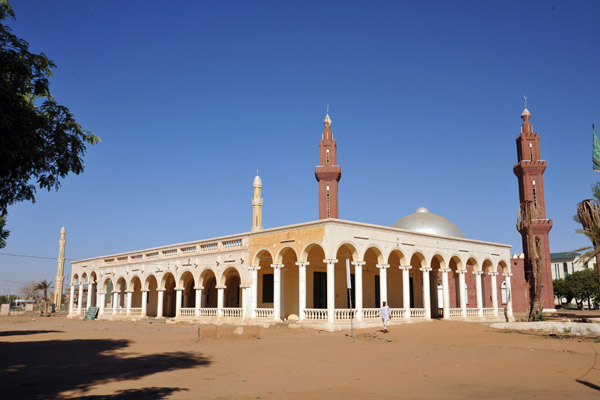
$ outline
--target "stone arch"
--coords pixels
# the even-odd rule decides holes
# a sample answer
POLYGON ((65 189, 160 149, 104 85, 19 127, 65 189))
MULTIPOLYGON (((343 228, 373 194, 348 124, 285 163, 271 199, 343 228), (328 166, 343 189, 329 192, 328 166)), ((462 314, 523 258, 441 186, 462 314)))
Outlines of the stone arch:
POLYGON ((76 272, 75 274, 73 274, 71 281, 71 285, 77 285, 79 282, 79 276, 76 272))
POLYGON ((482 264, 482 271, 487 272, 496 272, 496 269, 492 261, 488 258, 485 258, 482 264))
POLYGON ((390 268, 397 267, 398 267, 402 265, 407 265, 407 259, 405 254, 402 250, 398 249, 393 249, 390 253, 387 259, 388 264, 390 264, 390 268))
POLYGON ((108 306, 106 305, 110 304, 112 308, 113 307, 112 302, 112 294, 114 289, 114 285, 112 279, 109 277, 107 277, 103 279, 101 289, 100 289, 103 294, 104 292, 104 304, 102 304, 103 308, 108 306))
POLYGON ((232 266, 224 270, 220 278, 221 286, 225 287, 224 291, 223 306, 229 308, 237 308, 241 307, 242 302, 241 289, 240 287, 241 283, 241 275, 237 268, 232 266))
POLYGON ((387 259, 387 262, 390 266, 387 271, 387 280, 388 286, 387 301, 390 308, 402 308, 403 293, 403 289, 402 272, 399 267, 407 265, 408 263, 406 256, 400 249, 393 249, 390 253, 387 259))
POLYGON ((202 292, 201 305, 202 308, 217 308, 217 297, 218 295, 216 287, 217 285, 216 275, 214 271, 210 268, 206 268, 201 272, 199 280, 199 286, 203 288, 202 292))
POLYGON ((430 263, 431 270, 430 275, 430 296, 431 312, 432 318, 439 318, 442 316, 443 304, 443 292, 439 270, 446 268, 446 261, 442 254, 436 252, 432 257, 430 263))
POLYGON ((310 261, 308 260, 310 251, 316 248, 320 248, 322 250, 323 254, 323 260, 325 257, 324 253, 325 255, 324 249, 321 243, 314 241, 313 241, 306 244, 300 254, 300 261, 305 262, 310 261))
MULTIPOLYGON (((334 276, 335 308, 350 308, 350 300, 348 294, 347 286, 346 263, 349 263, 351 271, 353 270, 352 266, 352 262, 356 261, 360 261, 359 254, 354 246, 351 242, 344 242, 336 249, 335 258, 337 261, 334 267, 334 276)), ((363 287, 369 287, 368 280, 369 276, 367 263, 363 268, 363 287)), ((355 293, 354 288, 355 284, 353 284, 353 290, 351 293, 352 297, 355 293)), ((354 275, 350 278, 354 281, 354 275)), ((363 297, 365 297, 365 293, 363 293, 363 297)))
POLYGON ((283 264, 284 259, 287 255, 288 258, 291 255, 288 253, 292 252, 297 260, 298 256, 294 248, 290 246, 285 246, 280 249, 279 249, 275 258, 277 264, 283 264))
POLYGON ((281 285, 282 289, 280 294, 281 298, 281 318, 286 319, 292 315, 296 318, 298 318, 300 314, 299 298, 300 294, 299 287, 299 268, 297 264, 298 260, 298 255, 294 248, 287 246, 279 250, 276 258, 278 264, 283 264, 284 266, 281 270, 281 285))
POLYGON ((350 241, 344 241, 340 243, 337 246, 335 251, 336 257, 340 254, 343 256, 346 256, 350 258, 355 261, 360 259, 359 253, 358 253, 356 245, 350 241), (340 253, 340 251, 344 247, 345 247, 347 253, 340 253))
MULTIPOLYGON (((448 289, 450 301, 449 308, 460 308, 460 280, 458 271, 466 271, 466 267, 463 263, 462 259, 457 255, 453 255, 448 262, 448 268, 451 270, 448 274, 448 289)), ((468 283, 467 286, 468 289, 468 283)))
POLYGON ((127 281, 125 277, 123 276, 119 276, 115 281, 115 286, 114 290, 117 294, 116 303, 116 307, 121 308, 125 308, 126 306, 125 292, 127 289, 127 281))
POLYGON ((324 247, 319 242, 311 242, 305 246, 301 254, 301 261, 309 263, 306 269, 306 308, 316 308, 318 309, 327 308, 326 268, 324 260, 326 256, 324 247))
POLYGON ((500 260, 498 263, 498 268, 500 273, 509 273, 511 272, 510 268, 510 264, 508 263, 504 260, 500 260))
POLYGON ((163 317, 175 317, 176 313, 176 293, 175 295, 176 280, 174 274, 170 272, 165 272, 162 277, 160 281, 160 285, 159 289, 165 289, 163 297, 163 317))
POLYGON ((178 288, 183 288, 181 303, 182 308, 195 308, 195 280, 192 272, 186 269, 180 276, 178 280, 178 288))
POLYGON ((145 278, 143 286, 143 290, 148 290, 147 306, 146 315, 151 317, 155 317, 159 314, 157 313, 158 307, 158 280, 155 275, 151 274, 145 278))
MULTIPOLYGON (((382 282, 381 278, 382 270, 377 266, 385 263, 385 259, 381 250, 378 246, 371 245, 362 253, 362 260, 357 260, 365 262, 362 268, 362 296, 363 306, 367 308, 376 308, 381 307, 381 300, 390 301, 388 297, 395 291, 391 290, 392 284, 389 278, 394 274, 390 267, 385 269, 386 277, 386 285, 384 288, 384 295, 382 295, 382 282)), ((342 267, 340 271, 336 271, 336 287, 338 286, 337 282, 338 278, 341 281, 338 290, 343 290, 346 286, 345 263, 342 263, 342 267)), ((354 290, 354 283, 353 281, 353 301, 356 297, 354 290)), ((391 302, 390 306, 395 306, 391 302)))
POLYGON ((378 246, 374 244, 371 244, 365 251, 363 257, 363 262, 367 257, 367 253, 372 253, 368 255, 370 256, 375 255, 377 259, 375 260, 377 264, 381 264, 385 263, 385 258, 384 258, 382 249, 378 246))
POLYGON ((131 306, 133 308, 142 308, 142 282, 140 276, 134 275, 130 280, 128 287, 131 292, 132 299, 131 306))
MULTIPOLYGON (((477 275, 481 270, 481 265, 477 259, 473 256, 469 256, 466 262, 466 268, 468 272, 465 277, 466 289, 466 300, 468 305, 473 308, 477 306, 477 291, 476 289, 477 285, 476 281, 481 276, 477 275)), ((484 294, 483 298, 486 296, 484 294)))
POLYGON ((252 261, 252 265, 255 266, 261 266, 261 262, 264 262, 264 260, 270 258, 270 264, 273 263, 274 258, 272 254, 269 249, 265 248, 262 248, 256 252, 254 257, 252 261))
MULTIPOLYGON (((410 306, 412 308, 423 308, 423 290, 422 273, 421 268, 427 267, 427 260, 423 252, 418 249, 413 252, 410 258, 410 266, 413 267, 409 270, 409 274, 410 306)), ((407 305, 403 305, 405 308, 407 305)))
POLYGON ((477 259, 475 257, 471 256, 467 259, 466 265, 468 266, 469 265, 471 266, 473 271, 481 271, 481 266, 477 259))

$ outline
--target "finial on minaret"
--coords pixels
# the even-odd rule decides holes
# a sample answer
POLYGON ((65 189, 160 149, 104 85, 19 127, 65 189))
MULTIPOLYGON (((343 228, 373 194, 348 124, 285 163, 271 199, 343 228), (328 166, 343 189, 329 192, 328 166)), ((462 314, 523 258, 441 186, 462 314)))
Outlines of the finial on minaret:
POLYGON ((329 102, 327 105, 326 112, 326 116, 324 120, 324 124, 326 128, 327 127, 331 126, 332 121, 331 120, 328 113, 329 111, 329 102))
POLYGON ((524 121, 529 119, 532 116, 527 108, 527 96, 524 95, 524 103, 525 107, 522 113, 521 117, 524 121))

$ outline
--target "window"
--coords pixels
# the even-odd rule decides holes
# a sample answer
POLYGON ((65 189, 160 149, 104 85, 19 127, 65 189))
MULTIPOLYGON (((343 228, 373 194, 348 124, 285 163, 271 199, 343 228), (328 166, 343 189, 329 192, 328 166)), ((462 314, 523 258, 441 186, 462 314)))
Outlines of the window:
POLYGON ((466 283, 465 284, 465 289, 464 294, 465 300, 465 304, 468 305, 469 303, 468 287, 466 283))
POLYGON ((533 191, 533 198, 535 214, 535 217, 537 217, 537 197, 536 188, 536 184, 535 180, 532 181, 533 191))
POLYGON ((262 303, 273 303, 274 295, 274 274, 263 274, 262 297, 262 303))
POLYGON ((501 300, 502 304, 506 304, 507 302, 507 292, 506 283, 504 280, 501 285, 501 300))
POLYGON ((330 163, 330 152, 328 148, 326 151, 326 165, 329 165, 330 163))
POLYGON ((530 159, 530 161, 533 161, 533 154, 532 143, 529 143, 530 159))
POLYGON ((330 218, 330 188, 328 184, 327 188, 326 199, 327 218, 330 218))
POLYGON ((563 265, 563 269, 564 277, 566 278, 568 275, 568 266, 566 262, 564 262, 563 265))

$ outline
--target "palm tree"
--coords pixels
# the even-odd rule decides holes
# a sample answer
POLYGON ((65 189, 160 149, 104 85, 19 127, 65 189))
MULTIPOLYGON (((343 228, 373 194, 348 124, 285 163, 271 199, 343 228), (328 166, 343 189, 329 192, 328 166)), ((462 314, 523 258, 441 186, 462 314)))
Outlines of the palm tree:
POLYGON ((52 285, 52 282, 49 282, 45 280, 43 280, 38 283, 36 287, 37 290, 43 290, 43 302, 44 312, 47 312, 47 302, 48 298, 47 293, 48 289, 50 289, 52 285))
POLYGON ((573 251, 575 252, 586 251, 580 256, 580 260, 585 264, 595 257, 596 263, 595 267, 599 284, 600 282, 600 204, 595 199, 587 199, 579 203, 577 207, 577 217, 583 228, 576 230, 576 233, 585 235, 591 242, 593 246, 587 246, 573 251))

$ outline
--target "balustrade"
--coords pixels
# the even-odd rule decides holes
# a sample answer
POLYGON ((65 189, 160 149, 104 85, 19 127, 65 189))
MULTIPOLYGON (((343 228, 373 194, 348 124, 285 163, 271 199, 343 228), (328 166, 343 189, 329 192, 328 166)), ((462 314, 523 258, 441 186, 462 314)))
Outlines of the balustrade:
MULTIPOLYGON (((391 308, 390 310, 392 319, 393 318, 404 318, 405 316, 406 310, 403 308, 391 308)), ((412 316, 412 313, 411 314, 412 316)))
POLYGON ((103 313, 106 314, 112 314, 113 310, 113 308, 111 307, 107 307, 103 308, 103 313))
POLYGON ((353 309, 335 309, 335 319, 350 319, 355 317, 355 310, 353 309))
POLYGON ((483 313, 484 317, 486 315, 494 315, 494 308, 483 308, 483 313))
POLYGON ((216 317, 217 315, 217 308, 200 308, 199 311, 198 315, 200 316, 209 317, 216 317))
POLYGON ((222 309, 224 318, 225 317, 229 317, 240 318, 242 317, 242 308, 238 308, 226 307, 222 309))
POLYGON ((242 239, 234 239, 236 240, 231 240, 223 242, 223 247, 226 248, 241 247, 242 245, 242 239))
POLYGON ((363 319, 368 319, 379 318, 379 309, 377 308, 364 308, 363 311, 363 319))
POLYGON ((141 307, 137 307, 135 308, 131 308, 130 310, 130 314, 133 316, 141 316, 142 314, 142 309, 141 307))
POLYGON ((195 315, 195 308, 180 308, 180 316, 183 317, 194 317, 195 315))
POLYGON ((79 314, 84 315, 87 313, 87 308, 82 308, 81 311, 82 312, 79 314))
POLYGON ((410 314, 411 318, 425 318, 426 316, 426 310, 423 308, 411 308, 410 310, 410 314))
POLYGON ((209 244, 205 244, 200 246, 202 251, 210 251, 217 250, 218 248, 218 243, 213 243, 209 244))
POLYGON ((462 308, 450 308, 449 311, 449 316, 452 317, 461 317, 462 315, 462 308))
POLYGON ((306 319, 313 320, 326 320, 327 318, 327 309, 305 309, 305 311, 306 319))
POLYGON ((467 308, 467 316, 478 316, 479 314, 479 310, 476 308, 467 308))
POLYGON ((183 254, 187 254, 196 252, 197 250, 196 246, 194 246, 190 247, 182 248, 181 250, 183 254))
POLYGON ((259 318, 273 318, 274 313, 274 309, 272 308, 257 308, 256 311, 256 317, 259 318))

